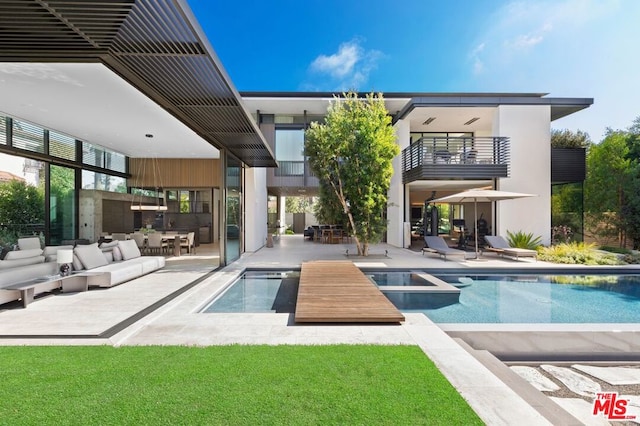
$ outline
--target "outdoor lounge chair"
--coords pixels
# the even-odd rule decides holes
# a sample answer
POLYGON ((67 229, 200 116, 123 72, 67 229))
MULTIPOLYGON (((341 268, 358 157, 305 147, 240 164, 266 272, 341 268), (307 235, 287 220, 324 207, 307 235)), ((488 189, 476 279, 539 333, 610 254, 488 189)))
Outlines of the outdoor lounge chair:
POLYGON ((465 251, 449 247, 446 242, 442 237, 434 236, 425 236, 424 238, 426 246, 422 250, 423 256, 425 252, 435 253, 439 255, 446 261, 447 255, 461 255, 465 256, 465 251))
POLYGON ((528 249, 516 248, 511 247, 507 241, 503 237, 499 236, 491 236, 487 235, 484 237, 489 246, 486 250, 495 252, 499 255, 504 256, 504 255, 514 257, 517 259, 520 257, 532 257, 537 261, 537 251, 528 249))

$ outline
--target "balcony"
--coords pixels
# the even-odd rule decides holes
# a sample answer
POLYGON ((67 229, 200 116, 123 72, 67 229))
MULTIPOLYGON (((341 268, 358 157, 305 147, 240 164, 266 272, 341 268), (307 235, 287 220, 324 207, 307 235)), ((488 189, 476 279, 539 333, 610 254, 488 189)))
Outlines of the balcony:
POLYGON ((509 177, 509 137, 466 137, 462 138, 448 137, 426 137, 418 140, 402 151, 402 159, 403 183, 408 183, 419 180, 480 180, 509 177))
POLYGON ((267 174, 267 186, 274 188, 317 188, 319 184, 318 180, 310 169, 308 162, 304 161, 278 161, 279 167, 268 169, 267 174))

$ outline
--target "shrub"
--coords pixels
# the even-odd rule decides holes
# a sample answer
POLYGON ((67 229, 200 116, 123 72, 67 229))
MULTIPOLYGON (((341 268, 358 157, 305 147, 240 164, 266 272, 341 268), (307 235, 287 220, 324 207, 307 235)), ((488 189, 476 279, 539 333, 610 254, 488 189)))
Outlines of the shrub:
POLYGON ((605 254, 598 252, 595 248, 595 244, 588 244, 581 242, 573 242, 560 244, 549 247, 542 247, 538 248, 538 259, 541 260, 555 263, 572 264, 597 265, 617 265, 624 263, 614 255, 610 254, 605 254))
POLYGON ((511 247, 517 248, 530 249, 534 250, 541 245, 541 237, 536 237, 531 233, 525 233, 520 231, 513 233, 507 230, 507 238, 509 243, 511 247))
POLYGON ((607 251, 612 253, 623 254, 631 254, 631 251, 627 249, 622 247, 608 246, 601 246, 600 249, 601 250, 607 251))
POLYGON ((557 226, 553 226, 551 231, 552 243, 553 244, 569 243, 573 235, 571 227, 564 225, 559 225, 557 226))

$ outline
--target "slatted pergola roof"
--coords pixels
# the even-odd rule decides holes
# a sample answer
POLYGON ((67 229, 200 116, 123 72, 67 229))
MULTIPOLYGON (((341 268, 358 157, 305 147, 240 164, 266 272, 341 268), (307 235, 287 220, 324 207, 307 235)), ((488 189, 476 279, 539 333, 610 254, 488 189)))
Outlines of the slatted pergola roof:
POLYGON ((273 167, 277 165, 266 141, 243 104, 240 97, 184 0, 3 0, 0 4, 0 62, 96 62, 103 63, 217 148, 227 149, 250 167, 273 167))

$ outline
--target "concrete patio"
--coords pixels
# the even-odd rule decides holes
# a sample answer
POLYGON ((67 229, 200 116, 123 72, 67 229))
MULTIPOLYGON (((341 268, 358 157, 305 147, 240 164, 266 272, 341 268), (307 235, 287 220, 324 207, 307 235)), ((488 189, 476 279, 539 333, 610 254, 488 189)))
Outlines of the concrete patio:
MULTIPOLYGON (((323 244, 304 240, 299 236, 281 236, 271 248, 264 248, 254 253, 247 253, 229 267, 214 271, 218 261, 215 250, 198 249, 198 255, 167 258, 167 267, 160 271, 110 289, 68 294, 56 294, 39 298, 26 309, 10 307, 0 311, 0 345, 215 345, 238 344, 396 344, 420 346, 487 424, 583 424, 588 416, 579 420, 569 414, 558 405, 575 406, 575 401, 553 401, 516 374, 486 351, 474 349, 462 341, 453 338, 422 314, 406 313, 406 321, 399 325, 294 325, 290 314, 204 314, 198 312, 247 268, 263 268, 292 269, 309 260, 353 260, 359 267, 383 269, 406 268, 421 270, 483 268, 514 271, 558 267, 529 259, 516 261, 489 255, 478 261, 452 259, 446 262, 434 256, 381 244, 372 247, 370 258, 354 256, 354 244, 323 244)), ((637 332, 638 325, 628 325, 628 331, 637 332)), ((640 271, 636 266, 627 269, 640 271)))

